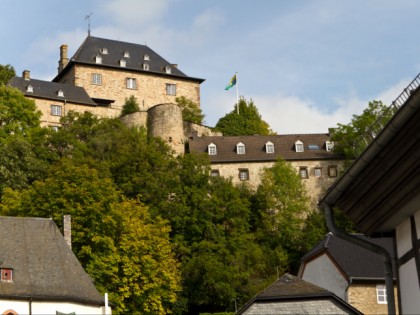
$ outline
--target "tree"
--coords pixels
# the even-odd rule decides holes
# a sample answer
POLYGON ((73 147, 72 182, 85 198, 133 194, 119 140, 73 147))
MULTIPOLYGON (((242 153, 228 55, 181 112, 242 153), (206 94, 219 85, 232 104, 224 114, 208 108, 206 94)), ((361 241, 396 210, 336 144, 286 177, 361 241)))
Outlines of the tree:
POLYGON ((335 143, 334 148, 334 152, 342 155, 349 159, 353 159, 359 156, 369 144, 379 133, 394 114, 397 108, 385 106, 381 101, 374 101, 369 102, 368 106, 361 115, 354 115, 350 123, 346 125, 338 123, 336 128, 331 136, 331 140, 335 143))
POLYGON ((7 85, 10 80, 14 77, 16 76, 15 70, 12 66, 8 64, 6 65, 1 65, 0 63, 0 86, 3 85, 7 85))
POLYGON ((272 133, 270 129, 268 124, 263 120, 252 100, 252 99, 248 102, 243 98, 239 99, 239 104, 235 104, 235 109, 231 112, 220 118, 215 127, 215 129, 222 132, 226 136, 253 135, 268 135, 272 133))
POLYGON ((121 115, 122 116, 129 114, 130 114, 141 111, 140 110, 139 105, 135 96, 133 95, 129 96, 131 97, 125 99, 125 103, 124 103, 121 115))
POLYGON ((12 135, 23 135, 27 136, 31 129, 38 128, 40 124, 41 111, 37 111, 36 106, 34 101, 26 98, 20 90, 2 85, 0 85, 0 139, 12 135))
POLYGON ((185 121, 197 124, 202 124, 205 116, 204 115, 201 110, 201 109, 197 104, 183 96, 176 98, 176 103, 181 107, 182 111, 182 115, 183 121, 185 121))

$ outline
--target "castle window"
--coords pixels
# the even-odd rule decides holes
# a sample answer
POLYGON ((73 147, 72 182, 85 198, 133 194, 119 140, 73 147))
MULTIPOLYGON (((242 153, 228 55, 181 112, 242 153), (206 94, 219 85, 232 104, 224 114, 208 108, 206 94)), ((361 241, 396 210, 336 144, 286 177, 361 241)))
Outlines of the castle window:
POLYGON ((145 54, 143 57, 144 62, 145 61, 149 61, 150 60, 149 55, 145 54))
POLYGON ((322 169, 318 167, 314 169, 314 176, 317 177, 321 177, 322 175, 322 169))
POLYGON ((56 126, 52 125, 48 127, 51 128, 49 129, 55 132, 57 132, 59 130, 59 126, 56 126))
POLYGON ((239 178, 242 182, 243 181, 249 180, 249 170, 247 169, 239 169, 239 178))
POLYGON ((295 142, 295 151, 298 152, 304 152, 304 148, 303 143, 299 140, 295 142))
POLYGON ((102 83, 102 76, 101 74, 93 73, 92 74, 92 84, 99 85, 103 84, 102 83))
POLYGON ((98 64, 102 64, 102 57, 100 55, 96 55, 98 56, 95 56, 95 63, 98 64))
POLYGON ((150 68, 149 64, 147 63, 146 63, 142 64, 143 71, 144 70, 148 71, 150 68))
POLYGON ((51 105, 50 110, 51 115, 56 116, 62 116, 62 106, 58 105, 51 105))
POLYGON ((299 170, 299 174, 302 179, 307 179, 308 177, 308 172, 307 167, 301 167, 299 170))
POLYGON ((334 142, 330 141, 326 141, 326 151, 332 151, 334 147, 334 142))
POLYGON ((0 271, 0 281, 3 282, 12 282, 13 280, 13 269, 9 268, 1 268, 0 271))
POLYGON ((337 177, 337 167, 335 166, 328 166, 328 173, 329 177, 337 177))
POLYGON ((137 89, 137 83, 135 78, 127 78, 126 81, 126 88, 129 89, 137 89))
POLYGON ((377 303, 380 304, 387 304, 387 297, 386 286, 382 285, 378 285, 376 286, 377 298, 377 303))
POLYGON ((171 68, 168 66, 165 67, 165 71, 167 74, 171 74, 171 68))
POLYGON ((220 175, 220 174, 219 170, 215 169, 213 169, 212 171, 211 169, 211 174, 209 174, 213 177, 219 177, 220 175))
POLYGON ((108 52, 107 48, 102 48, 101 51, 102 54, 108 54, 108 52))
POLYGON ((166 91, 167 95, 176 95, 176 84, 166 84, 166 91))
POLYGON ((119 62, 121 67, 126 67, 126 60, 122 59, 121 58, 120 62, 119 62))
POLYGON ((64 93, 61 89, 57 91, 57 95, 60 97, 64 97, 64 93))
POLYGON ((318 150, 320 149, 319 145, 315 144, 309 144, 308 147, 309 150, 318 150))
POLYGON ((236 145, 236 150, 237 154, 245 154, 245 145, 241 142, 236 145))
POLYGON ((26 89, 26 92, 33 93, 33 86, 32 85, 28 85, 26 89))
POLYGON ((125 59, 126 58, 130 58, 130 55, 128 51, 125 51, 124 54, 125 59))
POLYGON ((212 143, 208 145, 208 154, 211 155, 216 155, 217 153, 217 148, 215 144, 212 143))
POLYGON ((267 142, 265 145, 266 153, 274 153, 274 144, 271 142, 267 142))

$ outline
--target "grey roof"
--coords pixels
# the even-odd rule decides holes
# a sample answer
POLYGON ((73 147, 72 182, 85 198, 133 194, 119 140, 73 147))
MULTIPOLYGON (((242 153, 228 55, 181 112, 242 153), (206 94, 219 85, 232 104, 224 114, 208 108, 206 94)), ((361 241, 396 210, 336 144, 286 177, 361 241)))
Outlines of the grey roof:
MULTIPOLYGON (((310 300, 313 301, 329 301, 341 310, 345 310, 349 314, 361 314, 360 312, 339 298, 332 292, 289 274, 285 274, 268 287, 263 291, 257 295, 241 308, 237 314, 244 314, 251 305, 255 303, 262 303, 275 302, 280 303, 293 301, 297 301, 301 302, 310 300)), ((322 310, 319 310, 319 314, 323 314, 322 310)), ((297 305, 292 304, 291 307, 295 307, 297 305)), ((305 311, 303 308, 301 311, 305 311)))
POLYGON ((52 81, 58 81, 64 73, 68 71, 72 64, 76 63, 92 65, 96 67, 109 67, 126 71, 128 70, 145 73, 150 73, 187 79, 197 81, 201 83, 205 80, 188 76, 178 69, 178 67, 172 64, 159 55, 148 46, 120 41, 88 36, 70 60, 68 65, 52 81), (102 64, 95 63, 95 58, 98 54, 102 57, 102 64), (126 60, 126 65, 123 69, 119 64, 121 59, 126 60), (143 63, 149 64, 149 70, 143 70, 143 63), (165 69, 168 65, 171 69, 171 73, 167 74, 165 69), (149 55, 149 61, 144 60, 145 55, 149 55), (127 51, 130 57, 123 57, 127 51), (107 53, 102 53, 105 47, 107 53))
MULTIPOLYGON (((360 280, 385 280, 383 259, 381 255, 370 251, 333 235, 332 233, 328 233, 325 238, 301 258, 301 263, 306 264, 323 253, 327 253, 334 261, 334 262, 349 279, 360 280)), ((391 257, 395 257, 393 243, 393 239, 389 237, 379 238, 369 238, 361 234, 354 234, 354 236, 368 241, 384 248, 390 253, 391 257)))
POLYGON ((13 87, 17 88, 23 92, 25 96, 30 97, 52 100, 63 102, 64 101, 79 104, 91 106, 98 106, 89 96, 85 89, 81 87, 75 86, 70 84, 58 83, 34 79, 27 80, 22 77, 13 77, 9 83, 13 87), (33 92, 28 92, 27 89, 29 85, 33 87, 33 92), (58 92, 60 89, 63 93, 63 97, 58 96, 58 92))
POLYGON ((327 150, 325 144, 330 138, 328 133, 324 134, 301 134, 279 135, 265 135, 243 136, 222 136, 190 137, 188 144, 190 152, 208 153, 208 145, 212 143, 217 146, 217 155, 209 155, 211 163, 259 161, 275 161, 280 157, 288 161, 299 160, 314 160, 337 159, 342 159, 342 157, 327 150), (236 146, 240 141, 245 145, 245 154, 236 154, 236 146), (299 140, 304 144, 304 152, 296 152, 295 147, 295 142, 299 140), (265 146, 268 141, 274 144, 274 153, 266 153, 265 146), (308 149, 314 145, 320 149, 308 149))
POLYGON ((13 268, 13 282, 0 282, 0 298, 15 299, 24 299, 31 298, 35 300, 76 302, 94 305, 104 305, 103 297, 99 293, 94 286, 91 279, 82 267, 61 234, 55 223, 50 219, 34 218, 0 217, 0 268, 13 268))

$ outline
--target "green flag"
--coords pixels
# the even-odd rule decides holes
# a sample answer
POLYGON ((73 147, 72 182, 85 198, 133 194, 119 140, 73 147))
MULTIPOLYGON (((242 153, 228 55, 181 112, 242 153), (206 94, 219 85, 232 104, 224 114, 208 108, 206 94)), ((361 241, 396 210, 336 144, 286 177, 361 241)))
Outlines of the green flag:
POLYGON ((225 90, 229 90, 231 88, 236 85, 236 73, 231 79, 227 86, 226 85, 225 90))

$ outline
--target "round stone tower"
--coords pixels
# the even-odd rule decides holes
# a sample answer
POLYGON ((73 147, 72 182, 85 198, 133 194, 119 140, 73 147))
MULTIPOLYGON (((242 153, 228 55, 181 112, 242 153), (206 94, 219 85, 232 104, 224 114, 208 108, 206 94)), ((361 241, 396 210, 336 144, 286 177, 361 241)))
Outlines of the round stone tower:
POLYGON ((171 103, 164 104, 158 104, 148 109, 148 115, 147 128, 149 136, 159 137, 161 138, 170 145, 177 155, 184 153, 184 138, 182 114, 182 110, 178 105, 171 103))

